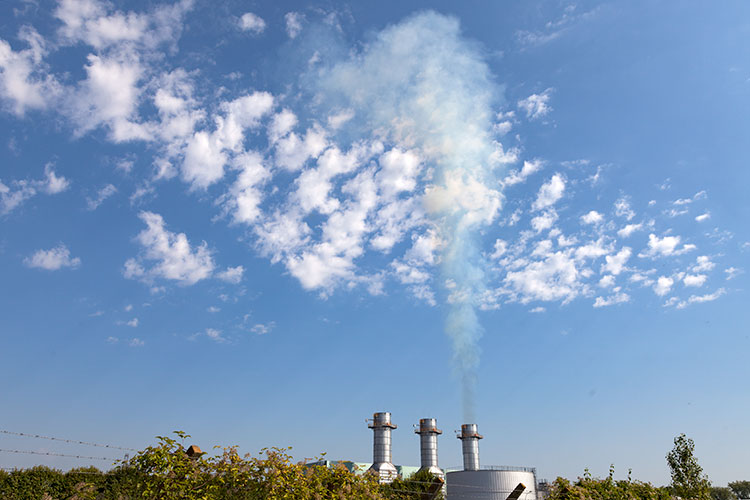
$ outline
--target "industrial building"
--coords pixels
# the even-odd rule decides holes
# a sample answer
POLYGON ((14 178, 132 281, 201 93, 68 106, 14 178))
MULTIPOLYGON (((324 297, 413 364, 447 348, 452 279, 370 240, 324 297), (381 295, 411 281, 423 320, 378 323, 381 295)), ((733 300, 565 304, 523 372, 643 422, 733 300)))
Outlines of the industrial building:
POLYGON ((442 434, 434 418, 420 418, 419 425, 414 432, 420 436, 420 451, 421 463, 419 467, 415 466, 396 465, 392 463, 392 449, 391 432, 398 427, 392 424, 390 412, 377 412, 368 421, 368 427, 373 430, 373 461, 370 463, 318 461, 309 465, 323 465, 344 464, 351 472, 360 473, 371 471, 377 475, 381 483, 390 483, 397 477, 407 478, 419 470, 427 470, 445 481, 443 490, 448 500, 543 500, 544 494, 538 495, 538 487, 535 469, 530 467, 480 466, 479 441, 484 437, 478 433, 477 424, 463 424, 457 436, 461 441, 463 460, 463 467, 456 469, 441 469, 438 464, 438 436, 442 434))

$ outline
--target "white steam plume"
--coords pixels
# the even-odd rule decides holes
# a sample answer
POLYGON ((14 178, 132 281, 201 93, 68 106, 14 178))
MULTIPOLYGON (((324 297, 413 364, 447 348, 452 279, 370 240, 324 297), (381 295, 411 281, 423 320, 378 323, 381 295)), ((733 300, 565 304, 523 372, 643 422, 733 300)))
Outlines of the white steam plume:
POLYGON ((355 56, 327 67, 319 73, 317 85, 319 102, 355 110, 354 126, 405 149, 417 150, 433 173, 423 186, 423 204, 442 240, 441 269, 448 307, 445 329, 452 340, 455 363, 462 381, 465 421, 474 421, 474 389, 479 357, 478 341, 483 331, 475 310, 485 289, 484 268, 479 247, 480 228, 495 221, 501 205, 501 194, 492 187, 497 185, 492 169, 491 158, 498 145, 492 135, 493 104, 499 93, 478 47, 462 37, 457 19, 432 12, 422 12, 381 31, 355 56))

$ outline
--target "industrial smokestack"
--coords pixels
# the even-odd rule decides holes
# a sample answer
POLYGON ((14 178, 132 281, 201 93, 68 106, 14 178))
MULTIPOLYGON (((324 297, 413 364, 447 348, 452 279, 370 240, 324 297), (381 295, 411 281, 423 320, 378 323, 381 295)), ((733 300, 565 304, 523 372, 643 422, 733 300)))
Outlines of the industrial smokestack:
POLYGON ((461 434, 457 436, 462 442, 464 470, 467 471, 474 471, 479 470, 480 466, 478 441, 484 437, 477 433, 477 424, 463 424, 461 430, 461 434))
POLYGON ((414 432, 420 435, 421 466, 420 471, 427 470, 431 473, 443 479, 445 475, 438 465, 438 446, 437 439, 438 435, 442 434, 441 430, 437 429, 436 423, 436 419, 432 418, 422 418, 419 423, 419 429, 414 432))
POLYGON ((378 474, 380 483, 391 483, 397 476, 397 471, 395 467, 392 463, 391 430, 398 427, 391 423, 391 416, 390 412, 374 413, 372 421, 368 423, 368 427, 373 429, 374 433, 373 450, 373 465, 369 468, 378 474))

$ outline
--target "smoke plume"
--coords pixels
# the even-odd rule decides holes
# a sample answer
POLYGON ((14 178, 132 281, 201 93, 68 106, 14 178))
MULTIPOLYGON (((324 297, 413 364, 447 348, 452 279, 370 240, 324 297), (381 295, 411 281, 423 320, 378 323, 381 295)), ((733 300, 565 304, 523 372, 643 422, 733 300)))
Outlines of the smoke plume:
POLYGON ((481 227, 493 222, 500 208, 501 196, 497 190, 492 160, 493 153, 501 146, 493 140, 493 108, 500 93, 477 45, 462 37, 457 19, 432 12, 424 12, 413 16, 374 35, 358 54, 326 67, 318 76, 318 99, 355 112, 351 126, 405 149, 417 150, 431 173, 423 180, 422 200, 425 210, 440 237, 440 269, 447 307, 445 330, 452 341, 455 365, 463 384, 464 418, 473 422, 473 396, 479 357, 478 341, 483 331, 475 311, 486 284, 479 242, 481 227))

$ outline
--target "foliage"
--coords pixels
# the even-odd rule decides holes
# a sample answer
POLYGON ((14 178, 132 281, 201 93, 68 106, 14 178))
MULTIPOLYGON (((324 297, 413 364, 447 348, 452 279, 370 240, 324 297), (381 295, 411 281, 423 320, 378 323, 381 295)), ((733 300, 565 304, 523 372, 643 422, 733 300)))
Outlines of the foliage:
MULTIPOLYGON (((177 438, 158 436, 158 443, 138 453, 128 461, 105 473, 93 468, 74 469, 66 473, 44 467, 0 473, 0 497, 4 500, 132 500, 140 499, 179 500, 327 500, 350 499, 373 500, 420 499, 419 495, 393 491, 390 487, 378 484, 377 477, 372 474, 358 475, 350 471, 342 464, 332 467, 307 465, 294 462, 286 449, 273 448, 261 450, 261 456, 239 455, 235 446, 222 449, 214 456, 189 456, 180 441, 190 436, 176 431, 177 438)), ((421 488, 420 477, 403 482, 406 489, 421 488)))
POLYGON ((674 447, 666 456, 672 477, 671 487, 674 494, 684 499, 701 500, 710 500, 711 496, 710 491, 711 484, 694 455, 694 442, 683 434, 681 434, 674 439, 674 447))
POLYGON ((735 494, 737 498, 742 499, 746 499, 750 498, 750 481, 735 481, 728 484, 729 489, 735 494))
POLYGON ((559 477, 550 485, 550 495, 547 500, 670 500, 671 496, 665 488, 659 488, 647 483, 632 480, 629 473, 627 480, 614 480, 614 467, 610 466, 609 475, 606 479, 593 478, 587 468, 583 477, 572 483, 566 479, 559 477))
POLYGON ((711 487, 710 490, 711 500, 737 500, 737 496, 733 493, 731 489, 727 487, 711 487))
MULTIPOLYGON (((427 496, 436 479, 435 475, 426 470, 421 470, 413 474, 407 478, 397 478, 389 485, 383 487, 386 498, 392 498, 420 500, 423 498, 430 498, 427 496)), ((445 498, 439 489, 435 496, 431 497, 435 500, 442 500, 445 498)))

